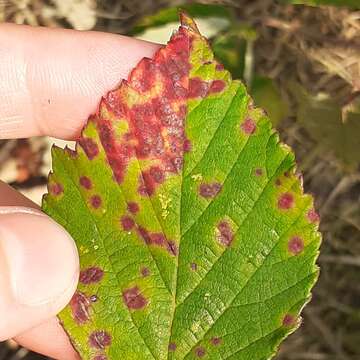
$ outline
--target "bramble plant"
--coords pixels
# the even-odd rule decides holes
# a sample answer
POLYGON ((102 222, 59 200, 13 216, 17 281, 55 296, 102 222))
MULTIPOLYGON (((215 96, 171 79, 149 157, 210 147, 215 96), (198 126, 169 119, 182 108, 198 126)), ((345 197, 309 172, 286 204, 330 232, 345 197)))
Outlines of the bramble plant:
POLYGON ((318 220, 311 196, 303 194, 301 178, 295 171, 294 155, 279 139, 264 111, 255 107, 243 84, 235 79, 215 59, 206 39, 201 36, 193 20, 182 12, 180 29, 174 34, 168 44, 157 52, 152 59, 143 59, 117 89, 111 91, 101 100, 97 113, 91 116, 77 143, 76 150, 53 148, 53 173, 49 175, 48 192, 43 201, 43 210, 65 227, 77 242, 80 255, 81 271, 78 288, 69 305, 59 316, 75 348, 83 359, 97 360, 114 359, 268 359, 275 353, 280 342, 299 326, 301 310, 310 297, 310 291, 319 273, 315 264, 320 243, 318 220))

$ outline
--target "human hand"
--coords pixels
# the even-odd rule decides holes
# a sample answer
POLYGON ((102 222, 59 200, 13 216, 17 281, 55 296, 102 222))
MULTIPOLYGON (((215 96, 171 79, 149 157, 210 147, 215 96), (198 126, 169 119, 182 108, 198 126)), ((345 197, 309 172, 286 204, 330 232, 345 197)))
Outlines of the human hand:
MULTIPOLYGON (((0 26, 0 139, 20 138, 45 135, 74 140, 79 134, 89 114, 95 111, 99 98, 109 90, 115 88, 121 78, 126 78, 129 71, 143 56, 151 56, 158 47, 154 44, 112 34, 41 28, 4 24, 0 26)), ((76 288, 79 274, 79 262, 76 247, 73 240, 64 229, 40 211, 38 206, 5 184, 0 182, 0 341, 12 338, 25 347, 57 359, 74 360, 77 356, 55 315, 69 302, 76 288)))

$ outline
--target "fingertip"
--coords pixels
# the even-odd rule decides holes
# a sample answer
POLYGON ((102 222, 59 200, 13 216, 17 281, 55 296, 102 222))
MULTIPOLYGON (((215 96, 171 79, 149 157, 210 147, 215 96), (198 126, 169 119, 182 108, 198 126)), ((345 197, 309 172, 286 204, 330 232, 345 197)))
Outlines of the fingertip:
POLYGON ((0 49, 7 49, 0 52, 0 95, 2 99, 0 106, 0 138, 8 138, 47 135, 67 139, 74 139, 79 133, 89 115, 95 111, 102 95, 116 87, 122 79, 127 77, 130 70, 144 57, 151 57, 159 45, 123 36, 98 32, 84 32, 69 30, 38 28, 10 25, 0 25, 0 49))
POLYGON ((2 318, 0 325, 0 339, 7 339, 34 326, 55 315, 65 307, 70 300, 76 288, 79 274, 79 262, 76 247, 73 240, 65 230, 51 219, 37 210, 17 207, 0 207, 0 252, 1 262, 0 285, 2 292, 2 296, 0 300, 0 311, 2 318))
POLYGON ((43 354, 54 359, 63 360, 80 360, 79 356, 72 346, 68 337, 56 317, 53 317, 40 325, 17 336, 14 340, 19 344, 30 350, 43 354))

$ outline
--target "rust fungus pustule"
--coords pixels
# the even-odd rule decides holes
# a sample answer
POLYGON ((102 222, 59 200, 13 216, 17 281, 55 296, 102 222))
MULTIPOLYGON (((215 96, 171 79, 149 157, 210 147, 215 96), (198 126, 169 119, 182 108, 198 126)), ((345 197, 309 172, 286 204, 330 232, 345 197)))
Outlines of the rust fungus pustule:
POLYGON ((209 93, 217 93, 222 92, 225 88, 226 84, 224 80, 213 80, 210 86, 209 93))
POLYGON ((222 187, 223 186, 219 183, 215 182, 211 183, 204 183, 200 184, 199 189, 199 193, 202 197, 207 198, 213 198, 221 191, 222 187))
POLYGON ((101 355, 97 355, 91 360, 108 360, 107 356, 103 354, 99 354, 101 355))
POLYGON ((135 214, 137 214, 139 212, 140 208, 137 202, 128 202, 127 205, 127 209, 130 213, 135 214))
POLYGON ((234 233, 229 222, 225 221, 220 221, 216 228, 216 238, 219 243, 225 246, 230 246, 234 238, 234 233))
POLYGON ((95 158, 98 155, 99 151, 98 146, 94 140, 90 138, 87 138, 83 137, 78 140, 79 144, 83 149, 85 153, 89 160, 91 160, 95 158))
POLYGON ((212 345, 217 346, 221 345, 222 341, 223 340, 219 337, 212 337, 210 341, 212 345))
POLYGON ((138 310, 142 309, 147 305, 147 301, 143 295, 142 295, 138 286, 134 286, 134 287, 124 290, 122 294, 122 297, 125 304, 128 308, 134 310, 138 310))
POLYGON ((240 126, 243 132, 247 135, 252 135, 256 130, 256 124, 251 118, 247 118, 240 126))
POLYGON ((140 273, 142 277, 146 277, 150 276, 151 273, 149 268, 145 266, 143 266, 142 268, 141 266, 140 273))
POLYGON ((112 342, 111 336, 107 331, 103 330, 97 330, 93 332, 92 332, 89 337, 89 345, 93 348, 99 349, 103 349, 111 345, 111 340, 112 342))
POLYGON ((294 204, 294 197, 291 193, 287 192, 282 194, 281 194, 278 199, 278 205, 279 209, 286 210, 293 208, 294 204))
POLYGON ((94 266, 85 269, 80 272, 80 275, 79 280, 82 284, 87 285, 97 283, 101 281, 104 275, 104 271, 101 268, 94 266))
POLYGON ((57 196, 61 195, 62 194, 64 190, 62 184, 58 183, 53 183, 49 185, 49 191, 52 195, 57 196))
POLYGON ((294 316, 290 314, 286 314, 283 318, 282 322, 283 326, 288 327, 293 327, 291 326, 295 325, 296 321, 296 317, 294 317, 294 316))
POLYGON ((71 313, 73 318, 77 324, 83 324, 90 320, 90 315, 89 310, 91 305, 90 301, 86 295, 81 292, 77 291, 73 296, 71 300, 69 306, 70 304, 71 313))
POLYGON ((195 354, 198 358, 202 358, 206 355, 206 351, 204 347, 197 347, 195 350, 195 354))
POLYGON ((206 96, 208 92, 209 88, 209 83, 197 77, 189 79, 189 83, 188 96, 190 98, 202 98, 206 96))
POLYGON ((170 240, 169 241, 163 233, 152 233, 148 231, 148 230, 141 226, 137 226, 136 230, 138 234, 143 240, 147 245, 153 245, 161 247, 167 250, 171 255, 176 256, 178 251, 177 245, 176 245, 174 241, 170 240))
POLYGON ((90 197, 90 202, 91 206, 95 209, 97 209, 101 206, 102 202, 102 200, 100 196, 98 195, 94 195, 90 197))
POLYGON ((80 185, 84 188, 88 190, 90 190, 92 187, 92 182, 89 177, 85 176, 81 176, 79 180, 80 185))
POLYGON ((189 139, 185 139, 183 145, 183 151, 186 153, 190 152, 192 149, 192 144, 190 140, 189 139))
POLYGON ((315 210, 316 209, 310 209, 307 214, 307 219, 312 223, 318 223, 320 219, 320 217, 319 216, 315 210))
POLYGON ((289 240, 288 245, 288 249, 291 254, 296 255, 300 254, 303 251, 304 247, 304 242, 302 238, 298 236, 294 236, 289 240))
POLYGON ((125 215, 126 216, 122 216, 120 220, 123 230, 128 231, 132 230, 134 228, 135 224, 134 220, 129 216, 125 215))

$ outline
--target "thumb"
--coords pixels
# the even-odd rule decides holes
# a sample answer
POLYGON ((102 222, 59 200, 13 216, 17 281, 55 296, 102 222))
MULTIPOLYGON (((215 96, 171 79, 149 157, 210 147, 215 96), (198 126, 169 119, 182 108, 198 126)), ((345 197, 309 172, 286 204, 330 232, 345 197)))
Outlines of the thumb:
POLYGON ((69 302, 76 288, 79 271, 79 263, 76 247, 71 237, 63 228, 50 218, 38 210, 32 208, 15 206, 0 206, 0 340, 4 340, 23 332, 41 323, 55 315, 69 302))

